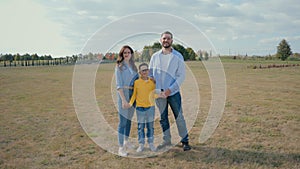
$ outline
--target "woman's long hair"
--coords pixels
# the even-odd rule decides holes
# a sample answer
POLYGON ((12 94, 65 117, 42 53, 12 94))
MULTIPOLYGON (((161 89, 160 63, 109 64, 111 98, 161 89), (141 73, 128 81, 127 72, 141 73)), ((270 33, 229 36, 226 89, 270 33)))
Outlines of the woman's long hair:
POLYGON ((118 68, 122 71, 122 68, 124 64, 124 58, 123 54, 125 49, 129 49, 131 53, 131 57, 129 61, 129 63, 132 69, 137 72, 137 68, 135 64, 134 57, 134 52, 133 50, 130 46, 126 45, 125 45, 120 49, 119 54, 117 60, 117 64, 118 68))

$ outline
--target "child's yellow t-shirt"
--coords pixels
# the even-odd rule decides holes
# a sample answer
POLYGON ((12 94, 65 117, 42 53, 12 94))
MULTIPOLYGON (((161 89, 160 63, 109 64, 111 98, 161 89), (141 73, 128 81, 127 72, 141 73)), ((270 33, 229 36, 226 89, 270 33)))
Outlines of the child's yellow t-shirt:
POLYGON ((150 107, 155 105, 154 102, 154 98, 155 98, 154 94, 155 88, 155 83, 151 80, 148 77, 148 80, 144 80, 140 78, 134 82, 134 89, 133 94, 130 100, 129 104, 132 105, 136 100, 136 107, 150 107))

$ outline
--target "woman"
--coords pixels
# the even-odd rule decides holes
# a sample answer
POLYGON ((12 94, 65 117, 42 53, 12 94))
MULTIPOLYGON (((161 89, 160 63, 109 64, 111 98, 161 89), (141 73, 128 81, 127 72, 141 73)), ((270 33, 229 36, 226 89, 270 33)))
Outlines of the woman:
POLYGON ((134 52, 133 50, 130 46, 126 45, 121 48, 117 61, 117 64, 115 68, 116 83, 118 99, 118 112, 119 116, 118 135, 119 150, 118 153, 121 156, 127 156, 126 148, 129 147, 129 148, 133 148, 131 144, 128 142, 128 138, 130 133, 131 124, 131 120, 133 116, 134 112, 134 107, 128 108, 129 107, 129 102, 130 98, 129 94, 129 90, 133 90, 130 84, 132 81, 137 75, 137 68, 134 62, 134 52))

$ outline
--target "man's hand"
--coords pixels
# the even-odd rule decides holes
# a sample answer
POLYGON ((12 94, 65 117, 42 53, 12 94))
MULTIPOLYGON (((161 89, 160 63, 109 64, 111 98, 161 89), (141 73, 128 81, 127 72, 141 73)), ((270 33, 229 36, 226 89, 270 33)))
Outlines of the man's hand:
POLYGON ((171 90, 169 89, 168 89, 164 91, 164 95, 167 97, 171 94, 171 90))
POLYGON ((166 98, 165 94, 163 93, 165 92, 162 92, 158 94, 158 98, 166 98))

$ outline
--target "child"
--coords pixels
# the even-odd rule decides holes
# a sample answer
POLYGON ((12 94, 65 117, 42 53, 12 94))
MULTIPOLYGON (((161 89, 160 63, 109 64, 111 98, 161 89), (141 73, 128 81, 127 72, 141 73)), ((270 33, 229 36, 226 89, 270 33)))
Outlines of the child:
POLYGON ((133 94, 129 103, 131 107, 135 100, 136 102, 136 110, 138 122, 138 138, 139 146, 137 150, 137 152, 142 152, 144 148, 145 140, 145 134, 144 129, 146 124, 147 130, 147 135, 149 147, 151 151, 156 151, 156 149, 153 143, 154 139, 154 123, 155 109, 154 98, 155 84, 154 80, 150 79, 148 76, 149 71, 148 66, 148 64, 144 63, 143 63, 139 65, 139 71, 140 77, 134 83, 134 87, 133 94))

